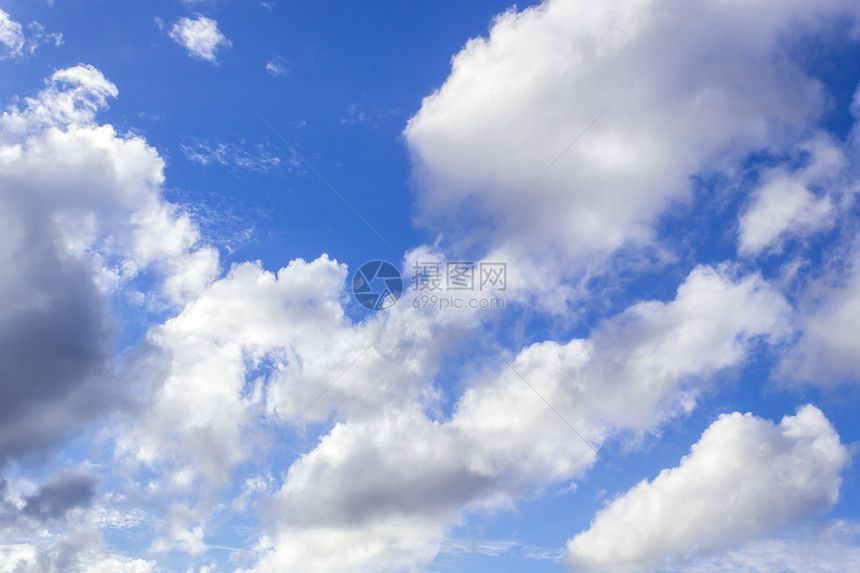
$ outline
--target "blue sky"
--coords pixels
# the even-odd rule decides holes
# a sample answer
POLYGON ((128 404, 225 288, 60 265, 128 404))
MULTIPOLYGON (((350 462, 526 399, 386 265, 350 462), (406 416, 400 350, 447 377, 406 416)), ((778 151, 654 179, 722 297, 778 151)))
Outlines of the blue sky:
POLYGON ((27 1, 0 1, 0 262, 0 572, 241 572, 560 571, 579 572, 848 571, 860 560, 860 483, 852 463, 860 434, 855 414, 860 398, 860 231, 857 202, 860 141, 860 8, 846 0, 651 1, 435 2, 27 1), (369 311, 352 292, 400 284, 374 275, 378 259, 399 268, 405 287, 369 311))

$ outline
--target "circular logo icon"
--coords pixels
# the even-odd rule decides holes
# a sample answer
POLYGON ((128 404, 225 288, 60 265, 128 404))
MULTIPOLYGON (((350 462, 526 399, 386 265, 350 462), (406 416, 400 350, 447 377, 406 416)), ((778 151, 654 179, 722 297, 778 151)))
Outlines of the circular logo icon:
POLYGON ((364 263, 353 275, 352 289, 354 297, 359 304, 370 310, 384 310, 393 306, 400 297, 403 291, 404 282, 398 268, 389 262, 381 260, 375 260, 364 263))

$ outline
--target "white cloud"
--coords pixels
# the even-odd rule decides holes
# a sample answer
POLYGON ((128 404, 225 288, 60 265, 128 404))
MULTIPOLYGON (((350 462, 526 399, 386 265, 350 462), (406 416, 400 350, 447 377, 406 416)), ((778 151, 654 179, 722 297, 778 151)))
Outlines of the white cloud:
POLYGON ((523 559, 561 561, 564 554, 564 548, 546 547, 522 544, 521 542, 509 540, 502 541, 498 540, 466 539, 453 539, 449 538, 444 541, 439 553, 458 555, 483 555, 495 557, 502 555, 507 555, 523 559))
POLYGON ((824 385, 860 380, 860 339, 857 335, 860 324, 860 236, 856 236, 854 245, 846 259, 833 266, 829 272, 808 287, 807 299, 800 310, 799 321, 802 326, 802 335, 796 346, 785 355, 779 369, 780 375, 785 379, 824 385))
POLYGON ((29 33, 25 47, 25 52, 32 55, 40 45, 49 44, 59 47, 64 43, 62 33, 51 33, 46 31, 44 27, 40 23, 33 21, 28 26, 29 33))
POLYGON ((289 73, 288 62, 285 58, 278 56, 266 62, 265 70, 274 77, 281 77, 285 76, 289 73))
MULTIPOLYGON (((810 165, 792 177, 804 184, 814 182, 828 189, 827 195, 813 200, 804 199, 787 209, 764 207, 762 216, 774 211, 784 216, 768 219, 763 216, 760 222, 767 235, 779 242, 784 232, 802 236, 820 229, 834 228, 839 238, 819 255, 823 262, 816 264, 820 270, 801 283, 797 306, 797 322, 802 335, 796 345, 785 353, 778 369, 778 375, 785 380, 823 385, 860 381, 860 339, 855 335, 860 327, 860 235, 856 227, 856 196, 859 188, 855 174, 860 147, 860 93, 860 87, 855 93, 851 109, 855 122, 842 148, 820 140, 810 148, 810 165), (785 231, 775 235, 783 226, 785 231)), ((797 281, 799 272, 810 266, 813 262, 800 257, 784 266, 787 282, 797 281)), ((773 197, 773 202, 790 202, 790 198, 773 197)))
MULTIPOLYGON (((36 342, 49 340, 44 324, 32 340, 8 317, 37 307, 38 297, 84 314, 45 313, 69 324, 79 372, 61 363, 56 370, 75 383, 114 368, 110 356, 108 301, 147 269, 158 271, 153 303, 171 315, 121 362, 124 376, 144 393, 137 411, 111 428, 117 441, 116 462, 123 467, 153 472, 140 497, 158 500, 167 514, 152 526, 152 551, 206 552, 224 488, 238 468, 284 461, 271 451, 293 447, 278 439, 279 432, 306 432, 335 425, 274 483, 248 485, 234 511, 246 511, 246 499, 259 489, 276 490, 268 507, 272 527, 259 540, 255 571, 404 570, 432 562, 448 534, 471 511, 512 507, 529 491, 580 478, 606 440, 658 430, 663 423, 693 408, 716 374, 742 366, 759 343, 783 341, 790 332, 786 300, 758 275, 740 275, 729 267, 695 267, 670 302, 641 302, 602 322, 585 339, 546 341, 510 353, 501 351, 515 370, 470 362, 454 396, 455 410, 443 416, 436 377, 444 358, 457 355, 468 326, 481 326, 479 313, 414 313, 406 304, 355 325, 345 314, 347 268, 324 255, 312 262, 298 259, 276 272, 266 271, 262 262, 237 264, 219 279, 218 251, 203 242, 192 218, 162 198, 163 161, 141 138, 119 134, 95 115, 117 94, 116 87, 89 65, 58 71, 38 96, 0 119, 0 184, 21 193, 0 196, 1 259, 11 261, 14 273, 0 275, 0 296, 11 305, 0 310, 0 365, 27 368, 50 352, 36 342), (561 420, 517 374, 521 374, 565 419, 561 420), (29 353, 20 353, 20 340, 30 341, 29 353)), ((579 287, 560 281, 579 278, 603 257, 628 244, 651 241, 650 223, 667 205, 688 195, 688 178, 701 170, 721 169, 751 149, 787 149, 790 136, 819 115, 823 99, 818 84, 775 56, 777 38, 793 37, 795 17, 803 31, 817 30, 817 14, 847 6, 839 2, 567 4, 559 1, 498 19, 489 39, 469 42, 441 91, 427 99, 405 132, 416 161, 423 222, 449 233, 464 221, 476 228, 464 204, 476 206, 479 219, 501 217, 500 227, 489 236, 487 258, 515 263, 526 280, 510 292, 527 303, 534 294, 559 290, 542 305, 563 310, 579 287), (588 135, 542 177, 525 201, 507 212, 506 206, 608 101, 609 109, 588 135)), ((55 405, 21 386, 7 407, 21 416, 0 418, 0 457, 38 450, 88 410, 55 405)), ((214 62, 218 51, 230 46, 215 22, 201 16, 175 23, 169 34, 194 56, 214 62)), ((790 447, 778 463, 811 449, 757 418, 728 417, 713 426, 749 425, 773 444, 781 434, 790 447)), ((193 161, 239 165, 245 160, 229 146, 205 144, 183 149, 193 161)), ((800 192, 798 205, 757 244, 776 245, 785 229, 806 229, 799 213, 816 209, 800 192)), ((797 486, 798 498, 819 499, 805 481, 797 486)), ((428 246, 409 253, 410 260, 432 251, 428 246)), ((824 214, 807 226, 824 228, 824 214)))
MULTIPOLYGON (((262 556, 254 572, 299 570, 313 562, 317 571, 357 570, 396 571, 429 562, 441 548, 446 532, 461 520, 464 511, 486 508, 510 508, 529 490, 577 478, 593 464, 597 455, 582 438, 597 447, 617 433, 648 431, 694 403, 694 395, 716 372, 741 364, 756 339, 784 331, 785 302, 756 277, 732 278, 725 272, 703 267, 692 272, 672 303, 642 303, 603 323, 589 340, 573 340, 563 345, 551 341, 532 345, 510 360, 516 373, 503 366, 475 373, 448 420, 429 417, 426 404, 416 401, 414 393, 386 400, 378 407, 356 412, 321 439, 318 446, 294 462, 269 512, 278 516, 279 525, 261 541, 262 556), (520 375, 565 418, 561 419, 529 388, 520 375), (335 543, 343 550, 332 555, 327 549, 335 543)), ((355 376, 372 378, 404 361, 396 351, 355 376)), ((392 337, 402 342, 429 323, 423 322, 405 331, 396 323, 387 326, 392 337)), ((438 330, 431 330, 429 340, 438 340, 438 330)), ((386 389, 388 376, 382 376, 381 387, 386 389)), ((397 305, 388 316, 397 317, 397 305)))
POLYGON ((162 469, 167 473, 189 471, 192 478, 201 474, 220 486, 226 482, 227 472, 250 454, 242 430, 249 425, 254 405, 249 400, 245 371, 266 358, 269 353, 276 359, 294 343, 321 341, 344 325, 342 311, 337 303, 344 272, 336 263, 324 258, 311 264, 295 261, 276 276, 251 263, 235 266, 226 277, 214 283, 178 315, 149 333, 150 344, 164 354, 152 353, 144 365, 150 368, 152 359, 159 365, 153 373, 162 381, 155 388, 154 402, 136 430, 122 439, 141 461, 154 465, 168 464, 173 470, 162 469), (186 404, 196 404, 192 412, 188 411, 186 404), (218 442, 219 448, 209 447, 218 442))
POLYGON ((0 42, 5 48, 7 56, 22 55, 25 40, 21 24, 13 20, 8 13, 0 9, 0 42))
POLYGON ((350 124, 367 122, 370 120, 366 112, 361 109, 358 104, 353 103, 348 106, 346 116, 341 119, 341 124, 350 124))
MULTIPOLYGON (((507 260, 510 266, 521 266, 537 305, 561 283, 600 273, 606 257, 624 246, 640 246, 652 240, 652 223, 669 205, 689 199, 691 176, 731 168, 747 154, 765 149, 779 153, 820 116, 824 101, 819 82, 783 57, 787 39, 825 30, 832 15, 858 9, 852 2, 710 2, 687 3, 629 0, 599 4, 553 0, 521 12, 510 11, 497 18, 487 38, 471 39, 453 60, 450 76, 439 90, 427 97, 404 131, 414 163, 419 223, 441 233, 457 248, 475 247, 489 259, 507 260), (603 111, 589 131, 559 159, 559 154, 603 111), (530 273, 530 262, 537 261, 544 272, 530 273)), ((578 292, 564 286, 567 300, 578 292)))
POLYGON ((736 413, 722 416, 707 429, 678 467, 664 470, 652 482, 644 481, 614 500, 596 516, 588 530, 574 537, 568 544, 568 564, 573 571, 631 572, 673 567, 678 563, 741 545, 748 540, 765 535, 797 520, 830 509, 837 500, 841 482, 840 473, 848 463, 849 455, 827 418, 814 406, 806 405, 794 416, 787 416, 777 425, 749 414, 736 413))
POLYGON ((245 142, 235 143, 218 142, 217 144, 211 144, 205 141, 199 141, 191 139, 188 144, 181 144, 180 148, 189 160, 204 166, 214 164, 260 172, 268 171, 276 168, 282 164, 282 159, 269 151, 265 145, 248 146, 245 142))
POLYGON ((812 232, 828 226, 833 210, 833 205, 828 197, 817 198, 804 184, 787 177, 775 176, 757 191, 754 203, 741 219, 740 228, 740 251, 748 253, 755 253, 774 243, 787 231, 812 232))
POLYGON ((160 571, 155 562, 102 553, 90 550, 83 555, 76 555, 72 566, 68 554, 57 554, 43 551, 39 552, 37 548, 28 544, 14 544, 12 545, 0 545, 0 573, 58 573, 66 571, 73 571, 77 573, 156 573, 160 571))
MULTIPOLYGON (((419 518, 391 515, 386 518, 367 523, 363 527, 347 528, 326 527, 312 528, 297 531, 284 528, 275 539, 259 546, 260 550, 267 551, 274 545, 278 550, 266 554, 252 570, 256 573, 278 573, 290 571, 306 571, 309 563, 313 563, 313 570, 322 573, 331 573, 343 571, 416 571, 416 564, 430 562, 435 556, 443 532, 437 524, 423 522, 419 518)), ((248 573, 243 569, 236 573, 248 573)))
POLYGON ((122 507, 124 513, 120 514, 115 503, 122 497, 110 494, 101 499, 93 500, 95 477, 73 470, 62 470, 57 472, 31 494, 23 493, 31 488, 21 480, 7 488, 6 480, 0 480, 0 528, 4 537, 4 543, 0 545, 0 573, 58 573, 68 571, 78 573, 154 573, 159 570, 154 562, 114 553, 108 549, 101 529, 105 527, 120 529, 135 527, 134 520, 139 510, 122 507), (7 500, 7 489, 11 494, 7 500))
POLYGON ((214 20, 198 15, 194 20, 184 17, 174 24, 169 33, 170 38, 186 48, 191 56, 215 63, 217 52, 221 49, 227 49, 231 47, 231 43, 221 32, 218 28, 218 23, 214 20))
POLYGON ((832 194, 842 189, 833 188, 839 174, 846 164, 842 149, 824 135, 801 147, 811 155, 808 166, 793 173, 781 167, 773 169, 763 175, 763 182, 754 193, 749 207, 741 216, 739 223, 739 252, 746 254, 755 254, 767 248, 779 248, 785 236, 804 236, 830 227, 834 223, 836 207, 832 194), (810 190, 811 186, 830 188, 819 197, 810 190))
POLYGON ((856 523, 836 521, 817 527, 801 527, 785 536, 751 541, 740 548, 715 557, 702 559, 698 562, 679 569, 685 573, 769 573, 773 571, 784 573, 805 573, 811 571, 819 573, 841 573, 853 570, 860 561, 860 545, 858 541, 860 530, 856 523))
POLYGON ((90 550, 74 556, 74 561, 70 561, 68 553, 46 551, 41 551, 30 545, 24 544, 0 546, 0 573, 56 573, 72 571, 76 573, 156 573, 160 571, 155 562, 90 550))
POLYGON ((44 90, 0 115, 0 180, 5 191, 0 198, 0 217, 6 234, 0 250, 7 271, 0 275, 0 296, 5 301, 0 313, 3 380, 9 380, 4 407, 10 408, 0 427, 0 459, 44 447, 83 419, 90 418, 125 391, 122 385, 106 382, 112 363, 112 318, 108 312, 107 297, 146 268, 156 270, 162 282, 163 304, 180 303, 208 282, 218 270, 215 250, 197 245, 198 233, 191 223, 161 198, 163 160, 140 138, 118 134, 111 125, 98 125, 96 116, 118 92, 115 86, 92 66, 81 65, 55 72, 44 90))
POLYGON ((233 267, 225 277, 211 284, 176 316, 149 332, 149 349, 140 364, 141 376, 154 378, 152 406, 121 439, 121 448, 165 474, 166 481, 182 489, 202 480, 220 487, 225 484, 231 470, 262 445, 256 416, 268 415, 289 423, 302 413, 302 424, 327 420, 333 410, 342 416, 360 416, 379 411, 389 404, 419 400, 434 371, 432 357, 445 343, 429 344, 435 331, 426 322, 406 314, 386 324, 380 316, 355 326, 346 318, 343 309, 346 268, 325 256, 311 262, 296 260, 276 273, 265 271, 259 264, 245 263, 233 267), (336 379, 339 383, 318 396, 336 379))
POLYGON ((0 44, 3 48, 0 52, 0 59, 22 56, 26 54, 33 54, 40 45, 47 43, 51 43, 58 47, 63 42, 61 34, 53 33, 47 33, 42 25, 35 21, 30 23, 27 28, 29 32, 25 33, 24 28, 20 23, 12 19, 8 13, 0 9, 0 44))
POLYGON ((80 65, 70 68, 59 70, 51 76, 48 87, 39 93, 38 98, 27 98, 25 109, 12 108, 3 113, 4 142, 24 136, 32 129, 45 129, 51 127, 65 127, 76 128, 93 124, 97 112, 107 107, 109 99, 114 98, 119 94, 117 88, 92 66, 80 65))
POLYGON ((643 302, 635 305, 619 316, 598 327, 591 337, 596 352, 588 367, 589 376, 604 382, 593 389, 606 401, 602 415, 620 425, 650 427, 672 412, 690 409, 694 404, 696 385, 687 388, 684 382, 701 375, 709 376, 743 363, 755 344, 762 341, 778 343, 791 333, 789 318, 791 308, 784 297, 758 275, 734 277, 730 270, 702 266, 694 269, 679 288, 675 300, 669 303, 643 302))

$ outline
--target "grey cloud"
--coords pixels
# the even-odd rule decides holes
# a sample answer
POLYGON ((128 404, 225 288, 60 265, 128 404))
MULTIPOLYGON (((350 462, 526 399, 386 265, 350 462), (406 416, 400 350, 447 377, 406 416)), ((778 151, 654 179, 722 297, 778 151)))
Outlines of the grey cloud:
POLYGON ((112 318, 106 293, 116 278, 111 275, 131 240, 121 234, 132 206, 141 202, 156 189, 161 177, 161 163, 156 153, 138 140, 117 137, 110 126, 95 126, 95 115, 118 90, 94 68, 83 65, 55 72, 48 87, 20 108, 10 107, 0 118, 0 252, 0 437, 0 468, 11 459, 21 459, 55 445, 69 432, 115 404, 125 390, 110 377, 109 367, 114 359, 112 318))
POLYGON ((3 247, 4 270, 0 278, 0 300, 3 308, 0 312, 0 389, 4 398, 0 403, 0 464, 11 457, 22 456, 49 445, 76 423, 94 414, 106 398, 102 375, 108 355, 111 332, 106 310, 94 282, 92 271, 86 264, 58 250, 59 237, 43 231, 39 216, 28 216, 27 209, 16 208, 13 201, 0 199, 0 218, 15 222, 6 229, 13 238, 3 247))
POLYGON ((18 512, 18 508, 9 500, 7 498, 8 482, 4 479, 0 477, 0 528, 6 527, 13 524, 16 520, 18 512))
POLYGON ((70 509, 89 507, 95 497, 96 477, 78 470, 66 469, 55 472, 31 495, 17 501, 10 497, 8 483, 5 478, 0 478, 0 531, 13 537, 29 537, 47 521, 63 518, 70 509))
POLYGON ((93 476, 75 471, 63 471, 55 474, 33 495, 25 498, 25 504, 22 510, 23 514, 43 521, 49 519, 61 517, 69 510, 78 507, 87 507, 91 502, 95 493, 96 480, 93 476))

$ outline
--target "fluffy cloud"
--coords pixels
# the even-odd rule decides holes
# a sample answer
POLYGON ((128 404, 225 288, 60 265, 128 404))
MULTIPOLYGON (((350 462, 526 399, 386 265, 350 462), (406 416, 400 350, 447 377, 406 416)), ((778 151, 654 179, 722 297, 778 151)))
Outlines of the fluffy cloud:
POLYGON ((143 464, 158 475, 145 495, 169 496, 173 503, 151 549, 159 551, 177 549, 196 554, 206 549, 205 535, 220 493, 229 485, 232 472, 243 463, 253 463, 264 453, 277 458, 284 453, 265 430, 269 422, 288 433, 331 419, 367 420, 373 429, 379 414, 399 404, 435 406, 432 378, 446 337, 428 319, 410 314, 378 315, 356 326, 344 314, 346 267, 324 256, 312 262, 297 260, 275 273, 264 270, 259 263, 238 264, 165 323, 151 329, 134 367, 138 379, 145 380, 150 394, 147 407, 118 433, 118 459, 143 464))
MULTIPOLYGON (((213 481, 223 483, 226 473, 248 454, 241 430, 250 423, 254 405, 261 407, 263 387, 253 388, 254 378, 246 379, 246 373, 271 360, 276 371, 280 362, 292 369, 293 343, 302 347, 302 368, 308 368, 313 362, 316 348, 329 346, 324 341, 346 326, 339 300, 345 269, 324 257, 312 263, 297 260, 276 275, 250 263, 236 266, 222 279, 214 283, 175 317, 150 332, 148 336, 151 348, 143 364, 156 382, 152 407, 141 420, 139 428, 124 438, 140 460, 149 463, 177 463, 177 472, 187 465, 192 474, 203 474, 213 481), (187 404, 196 404, 192 412, 188 411, 187 404)), ((298 410, 300 399, 290 405, 298 410)))
POLYGON ((158 573, 160 570, 154 562, 103 553, 90 550, 83 554, 76 554, 72 557, 69 553, 56 553, 48 551, 39 551, 28 544, 0 546, 0 573, 63 573, 67 572, 82 573, 158 573))
MULTIPOLYGON (((651 431, 691 409, 718 374, 741 366, 760 343, 782 342, 791 333, 789 304, 760 276, 717 265, 693 268, 671 301, 642 301, 599 323, 586 338, 533 343, 516 352, 486 352, 495 366, 470 362, 450 385, 464 390, 446 415, 437 377, 446 360, 466 358, 460 345, 473 326, 482 334, 480 312, 416 312, 404 303, 356 324, 345 314, 347 267, 325 256, 270 271, 261 262, 237 264, 220 277, 218 252, 203 243, 192 219, 161 197, 163 161, 146 142, 95 121, 117 89, 93 67, 78 66, 55 73, 44 90, 0 118, 0 220, 5 234, 0 256, 14 272, 0 275, 0 348, 0 376, 11 398, 0 406, 0 460, 23 455, 55 442, 63 432, 116 398, 109 389, 139 381, 138 409, 104 432, 116 439, 116 466, 148 481, 135 494, 165 510, 153 524, 152 552, 205 553, 217 523, 230 518, 222 502, 239 467, 269 474, 290 464, 276 483, 246 488, 233 508, 244 512, 260 492, 269 527, 257 542, 254 571, 408 570, 433 561, 448 531, 472 512, 512 507, 527 493, 577 479, 592 467, 606 441, 651 431), (154 276, 143 302, 167 314, 126 357, 112 358, 110 297, 128 295, 154 276), (279 439, 291 432, 314 443, 296 459, 295 441, 279 439)), ((753 148, 781 152, 820 115, 824 99, 820 85, 776 52, 789 37, 824 30, 827 17, 853 5, 840 2, 624 2, 595 5, 554 0, 521 13, 509 12, 497 19, 488 39, 472 40, 456 58, 447 83, 425 102, 404 132, 415 160, 420 222, 444 232, 456 251, 477 243, 488 261, 505 260, 524 281, 509 292, 520 303, 542 292, 541 305, 559 311, 577 294, 578 282, 619 249, 652 241, 652 223, 668 206, 689 196, 689 176, 732 167, 753 148), (490 232, 457 236, 457 225, 474 230, 476 221, 498 223, 490 232), (582 140, 560 158, 558 154, 609 104, 582 140)), ((682 496, 698 490, 682 487, 696 467, 736 446, 751 457, 753 439, 769 445, 770 465, 798 470, 794 504, 772 513, 782 524, 830 502, 845 453, 825 419, 810 406, 778 427, 739 414, 718 421, 674 475, 682 496), (819 483, 806 479, 828 453, 832 463, 819 483)), ((742 248, 752 255, 832 224, 832 199, 815 196, 825 170, 840 161, 832 143, 812 138, 812 166, 770 170, 751 199, 742 224, 742 248), (794 201, 781 206, 773 197, 788 188, 794 201)), ((112 557, 89 525, 21 550, 26 563, 74 564, 77 569, 149 571, 153 563, 112 557)), ((85 483, 65 490, 48 484, 14 503, 49 521, 59 514, 82 512, 90 495, 85 483)), ((168 33, 194 56, 211 62, 229 44, 213 20, 183 18, 168 33)), ((852 291, 835 290, 817 315, 834 321, 857 304, 852 291)), ((187 151, 197 161, 230 162, 232 150, 219 145, 187 151)), ((725 482, 740 471, 767 473, 757 457, 743 468, 728 467, 725 482)), ((406 262, 441 253, 424 246, 409 254, 406 262)), ((823 319, 823 329, 848 332, 850 319, 834 326, 823 319)), ((719 539, 691 540, 713 549, 719 539)))
POLYGON ((65 514, 69 509, 87 505, 91 502, 95 492, 95 479, 90 475, 74 472, 63 472, 55 475, 39 488, 38 492, 24 499, 24 506, 22 510, 25 515, 39 519, 57 518, 65 514))
POLYGON ((769 247, 779 247, 786 235, 803 236, 828 228, 834 223, 836 207, 832 194, 842 190, 834 183, 846 164, 846 160, 840 147, 826 137, 822 136, 804 146, 802 150, 810 155, 809 164, 796 172, 788 172, 783 167, 771 169, 762 176, 763 183, 753 194, 751 204, 741 217, 739 224, 739 252, 746 254, 755 254, 769 247), (831 190, 818 196, 810 190, 812 186, 831 190))
POLYGON ((6 271, 0 277, 0 297, 5 302, 0 313, 0 373, 6 397, 0 409, 0 460, 28 453, 49 444, 78 422, 91 417, 107 404, 115 402, 123 391, 122 385, 111 384, 113 321, 108 311, 108 296, 123 284, 129 284, 141 270, 151 268, 164 273, 164 301, 178 303, 209 280, 217 268, 217 255, 212 248, 196 248, 197 233, 185 217, 160 198, 163 163, 157 153, 140 138, 120 135, 109 125, 97 125, 96 115, 118 91, 96 68, 81 65, 55 72, 46 88, 35 97, 25 99, 23 108, 11 107, 0 118, 0 181, 5 192, 0 197, 0 218, 6 235, 0 249, 6 271))
MULTIPOLYGON (((813 150, 810 165, 792 177, 805 185, 811 180, 828 190, 819 198, 813 199, 808 191, 798 188, 796 192, 767 201, 760 209, 758 201, 750 211, 757 220, 752 229, 756 236, 771 237, 778 245, 783 235, 803 236, 822 228, 834 227, 839 236, 836 243, 824 251, 822 271, 806 281, 799 295, 798 320, 802 334, 797 344, 786 353, 779 368, 779 375, 785 380, 826 385, 860 380, 860 343, 855 334, 860 326, 860 240, 856 225, 856 164, 860 147, 860 89, 855 94, 852 108, 855 124, 842 150, 825 144, 823 153, 813 150), (828 157, 823 161, 815 160, 822 155, 828 157)), ((792 280, 810 261, 800 259, 787 266, 792 280)))
POLYGON ((0 573, 157 573, 162 571, 154 561, 139 559, 111 553, 105 546, 104 541, 95 524, 91 523, 67 524, 66 534, 49 534, 44 530, 30 532, 30 540, 39 539, 35 542, 8 543, 0 546, 0 573))
MULTIPOLYGON (((732 278, 727 272, 704 267, 693 271, 671 303, 644 302, 603 323, 589 340, 573 340, 564 345, 548 341, 527 347, 510 361, 512 368, 490 369, 475 375, 448 420, 430 417, 425 406, 406 394, 386 401, 387 408, 371 409, 337 424, 317 447, 294 462, 270 510, 280 525, 260 543, 263 555, 254 572, 298 570, 312 562, 322 571, 353 570, 395 571, 429 561, 435 556, 446 532, 469 511, 513 506, 525 492, 578 477, 596 461, 595 447, 619 432, 648 431, 694 403, 695 393, 717 372, 742 363, 755 340, 783 332, 786 303, 757 277, 732 278), (326 549, 336 542, 343 550, 333 554, 326 549)), ((397 354, 390 356, 389 369, 399 361, 397 354)), ((386 363, 377 363, 372 371, 383 372, 386 363)), ((402 339, 410 334, 396 329, 402 339)))
POLYGON ((414 161, 419 223, 441 232, 458 249, 476 246, 480 253, 522 268, 539 305, 543 294, 558 288, 559 276, 574 279, 600 270, 605 257, 622 247, 641 245, 653 239, 652 222, 671 204, 687 200, 691 196, 690 176, 730 168, 751 151, 781 151, 818 119, 825 103, 819 83, 784 56, 788 39, 826 31, 832 15, 857 10, 851 2, 682 2, 629 0, 598 4, 553 0, 520 12, 510 11, 496 18, 487 38, 471 39, 453 60, 451 73, 441 88, 426 99, 403 133, 414 161), (545 270, 531 274, 531 266, 545 270))
POLYGON ((61 470, 50 476, 33 494, 6 497, 10 488, 7 480, 0 478, 0 528, 20 527, 22 523, 28 521, 41 525, 49 521, 61 518, 72 509, 89 506, 94 496, 96 480, 92 475, 74 470, 61 470))
POLYGON ((856 335, 860 324, 860 250, 857 236, 852 252, 846 260, 840 261, 833 270, 810 286, 807 298, 811 299, 804 306, 800 317, 803 327, 803 333, 797 344, 785 356, 780 366, 780 375, 789 380, 825 384, 829 384, 860 380, 860 341, 856 335))
POLYGON ((62 130, 51 124, 87 122, 93 112, 116 89, 91 68, 78 68, 55 73, 54 85, 29 102, 26 111, 10 110, 0 118, 0 180, 7 191, 0 198, 0 219, 7 234, 0 249, 6 270, 0 277, 0 294, 5 302, 0 314, 0 355, 2 359, 0 378, 4 381, 3 422, 0 426, 0 459, 43 445, 64 431, 70 423, 89 414, 105 393, 95 387, 106 363, 111 325, 89 261, 77 253, 75 232, 59 223, 64 214, 95 212, 97 196, 115 191, 114 178, 129 172, 121 166, 146 166, 152 157, 135 153, 136 142, 115 139, 111 130, 77 126, 62 130), (100 144, 113 142, 124 151, 110 157, 111 148, 100 144), (62 82, 72 87, 67 91, 56 87, 62 82), (118 169, 112 158, 124 162, 118 169))
POLYGON ((111 516, 112 495, 98 500, 95 495, 96 478, 87 472, 73 469, 63 469, 57 471, 38 487, 21 479, 0 480, 0 529, 4 542, 0 546, 0 573, 104 573, 111 572, 134 573, 150 573, 157 570, 154 562, 112 554, 106 547, 100 529, 107 524, 121 529, 134 519, 135 510, 124 513, 123 517, 111 516))
POLYGON ((231 47, 231 43, 221 32, 216 21, 199 15, 194 20, 184 17, 174 24, 169 33, 170 38, 187 49, 190 56, 215 63, 217 52, 221 49, 227 49, 231 47))
POLYGON ((675 300, 670 303, 645 302, 635 305, 616 318, 597 328, 592 335, 593 344, 601 353, 592 357, 588 375, 604 382, 593 389, 604 397, 604 416, 618 424, 649 427, 669 412, 692 407, 697 387, 685 388, 684 381, 699 375, 711 375, 744 362, 749 351, 760 341, 779 342, 791 332, 789 322, 790 307, 783 297, 759 276, 733 277, 730 270, 702 266, 693 270, 679 289, 675 300))
POLYGON ((849 459, 847 451, 827 419, 816 407, 807 404, 794 416, 787 416, 777 425, 749 414, 736 413, 722 416, 707 429, 678 467, 665 470, 651 482, 644 481, 619 497, 598 513, 588 530, 574 537, 568 544, 568 564, 574 571, 645 571, 739 545, 747 540, 769 533, 795 520, 829 509, 837 501, 842 471, 849 459))

